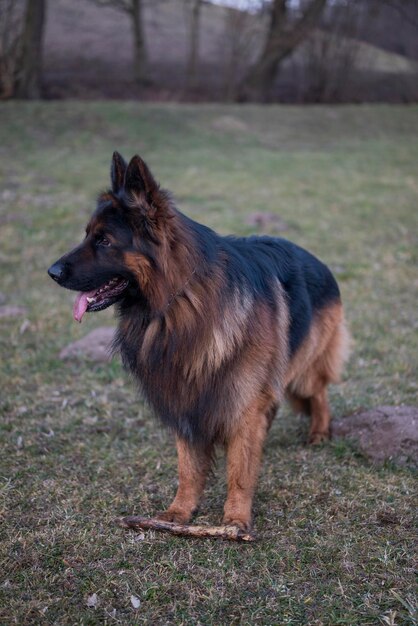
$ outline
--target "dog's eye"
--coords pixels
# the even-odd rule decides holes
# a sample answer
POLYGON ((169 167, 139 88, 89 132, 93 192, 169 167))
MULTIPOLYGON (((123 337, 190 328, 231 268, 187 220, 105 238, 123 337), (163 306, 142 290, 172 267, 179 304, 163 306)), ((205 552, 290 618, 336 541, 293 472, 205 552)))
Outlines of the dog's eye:
POLYGON ((107 237, 103 235, 96 237, 96 245, 100 246, 104 246, 106 247, 111 245, 111 243, 107 237))

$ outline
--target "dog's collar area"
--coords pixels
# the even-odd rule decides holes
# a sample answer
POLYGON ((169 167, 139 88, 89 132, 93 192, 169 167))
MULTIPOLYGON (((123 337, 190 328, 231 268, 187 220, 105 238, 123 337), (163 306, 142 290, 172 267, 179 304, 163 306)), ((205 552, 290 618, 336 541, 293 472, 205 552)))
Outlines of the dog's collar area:
POLYGON ((177 299, 184 291, 188 285, 189 285, 197 271, 196 268, 195 268, 185 283, 175 292, 170 295, 168 302, 165 308, 163 309, 162 314, 165 315, 172 305, 177 299))

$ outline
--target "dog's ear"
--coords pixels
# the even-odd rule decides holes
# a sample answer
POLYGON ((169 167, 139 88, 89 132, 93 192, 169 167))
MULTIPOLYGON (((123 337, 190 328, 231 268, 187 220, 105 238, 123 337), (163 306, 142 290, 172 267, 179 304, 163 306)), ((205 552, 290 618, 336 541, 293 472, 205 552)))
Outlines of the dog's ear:
POLYGON ((127 168, 127 164, 123 158, 116 150, 113 154, 111 166, 111 177, 112 189, 113 193, 118 193, 122 187, 124 182, 125 174, 127 168))
POLYGON ((131 160, 126 170, 124 184, 125 190, 133 194, 145 193, 148 199, 152 199, 154 193, 158 191, 159 187, 148 167, 141 157, 135 155, 131 160))

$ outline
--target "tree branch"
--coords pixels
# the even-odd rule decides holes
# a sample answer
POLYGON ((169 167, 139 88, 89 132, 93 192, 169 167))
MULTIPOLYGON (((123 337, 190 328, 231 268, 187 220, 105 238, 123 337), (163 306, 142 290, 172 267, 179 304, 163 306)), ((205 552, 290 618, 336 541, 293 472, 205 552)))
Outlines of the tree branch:
POLYGON ((255 540, 255 536, 252 533, 244 531, 236 526, 210 526, 181 524, 165 521, 155 518, 147 518, 140 516, 130 516, 117 519, 117 524, 124 528, 136 530, 148 530, 148 529, 166 532, 176 535, 201 538, 219 538, 227 540, 236 541, 251 542, 255 540))
POLYGON ((258 60, 250 69, 242 82, 239 92, 239 99, 248 99, 265 100, 274 83, 279 65, 303 40, 318 20, 327 4, 327 0, 311 0, 298 20, 292 23, 289 17, 288 5, 286 0, 274 0, 269 27, 263 50, 258 60))
POLYGON ((383 0, 383 3, 394 10, 408 23, 412 26, 418 29, 418 21, 411 16, 408 12, 403 5, 398 2, 391 0, 383 0))

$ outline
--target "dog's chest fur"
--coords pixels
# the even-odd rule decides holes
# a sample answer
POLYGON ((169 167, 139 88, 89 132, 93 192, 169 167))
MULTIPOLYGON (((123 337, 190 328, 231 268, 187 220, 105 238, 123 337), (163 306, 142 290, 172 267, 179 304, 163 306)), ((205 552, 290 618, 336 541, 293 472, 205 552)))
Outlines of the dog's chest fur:
POLYGON ((266 307, 259 307, 248 295, 236 292, 230 299, 227 307, 220 316, 217 310, 211 319, 209 307, 206 316, 206 323, 202 324, 202 318, 193 314, 193 307, 187 297, 165 316, 149 318, 139 307, 133 307, 122 314, 115 344, 121 354, 124 365, 132 372, 148 402, 163 422, 183 437, 192 441, 222 439, 225 434, 225 428, 232 426, 255 394, 264 388, 266 379, 282 380, 280 355, 285 359, 288 345, 281 345, 275 313, 266 307), (181 317, 188 322, 181 324, 181 317), (181 312, 180 307, 190 310, 181 312))

